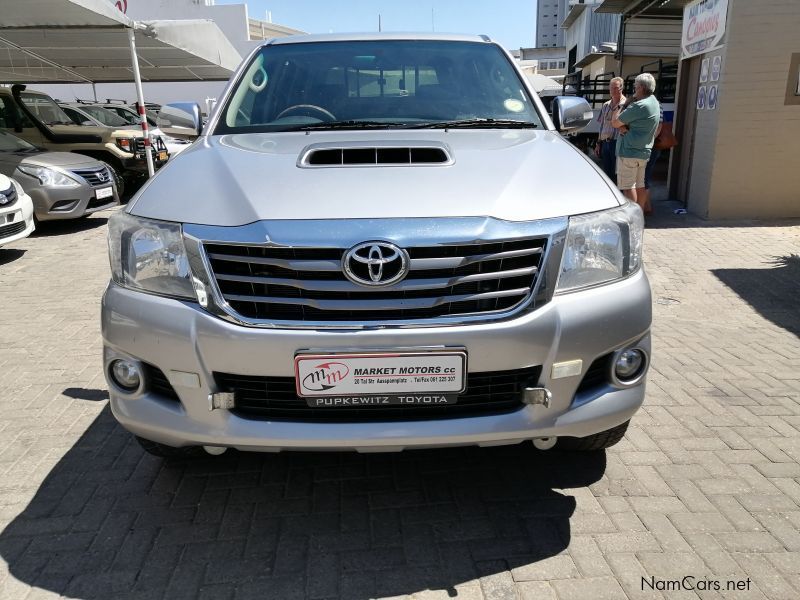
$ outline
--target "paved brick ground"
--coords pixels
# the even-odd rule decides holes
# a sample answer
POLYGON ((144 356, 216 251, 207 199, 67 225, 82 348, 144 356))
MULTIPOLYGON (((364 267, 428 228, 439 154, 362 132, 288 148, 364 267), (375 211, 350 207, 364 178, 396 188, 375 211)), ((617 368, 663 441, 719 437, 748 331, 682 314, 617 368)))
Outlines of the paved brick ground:
POLYGON ((0 585, 0 598, 18 600, 62 595, 75 598, 362 599, 373 597, 524 599, 680 598, 797 599, 800 593, 800 223, 713 225, 667 214, 651 222, 646 251, 655 300, 655 356, 646 403, 622 444, 597 456, 542 454, 528 446, 415 452, 393 455, 317 454, 269 455, 233 454, 194 463, 166 464, 144 454, 109 414, 100 366, 99 299, 108 275, 105 248, 105 215, 50 229, 0 252, 0 585), (660 587, 689 575, 696 591, 642 590, 642 577, 660 587), (727 581, 750 587, 745 591, 726 591, 727 581))

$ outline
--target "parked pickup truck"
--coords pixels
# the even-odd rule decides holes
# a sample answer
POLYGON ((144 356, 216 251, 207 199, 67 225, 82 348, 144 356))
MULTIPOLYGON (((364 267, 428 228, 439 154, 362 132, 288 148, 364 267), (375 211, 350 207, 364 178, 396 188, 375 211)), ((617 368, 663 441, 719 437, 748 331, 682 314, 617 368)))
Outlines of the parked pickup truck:
MULTIPOLYGON (((77 125, 71 120, 51 97, 44 93, 26 89, 25 85, 15 85, 9 88, 0 87, 0 129, 13 134, 38 147, 54 152, 76 152, 102 161, 113 171, 120 196, 124 193, 125 182, 141 179, 147 175, 144 138, 141 131, 127 126, 121 128, 77 125)), ((161 152, 154 155, 154 163, 157 169, 167 162, 168 155, 162 143, 161 152)))
POLYGON ((486 36, 371 34, 286 37, 265 42, 241 65, 202 132, 198 105, 164 105, 158 123, 166 135, 200 138, 149 181, 108 223, 112 279, 102 302, 104 363, 113 414, 151 453, 167 456, 202 447, 214 455, 227 449, 392 451, 418 447, 509 444, 530 440, 539 448, 603 449, 619 441, 644 398, 650 353, 651 291, 642 266, 643 217, 639 208, 625 200, 592 163, 558 133, 583 127, 592 111, 582 98, 556 98, 552 121, 508 54, 486 36))

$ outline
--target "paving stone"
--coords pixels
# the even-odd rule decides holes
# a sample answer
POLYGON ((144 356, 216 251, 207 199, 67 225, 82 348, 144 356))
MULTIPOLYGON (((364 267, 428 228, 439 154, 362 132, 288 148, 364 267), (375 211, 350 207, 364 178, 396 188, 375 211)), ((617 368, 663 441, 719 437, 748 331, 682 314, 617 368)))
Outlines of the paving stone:
POLYGON ((551 584, 560 600, 584 600, 587 598, 591 598, 595 600, 618 600, 626 597, 625 593, 619 583, 614 577, 608 576, 609 577, 590 578, 567 580, 561 580, 555 581, 551 584))
POLYGON ((736 532, 732 533, 718 533, 714 536, 718 539, 722 546, 732 552, 774 552, 783 549, 783 545, 768 532, 736 532))
POLYGON ((566 555, 558 555, 535 562, 524 566, 513 568, 511 571, 514 581, 518 582, 525 581, 550 581, 558 579, 567 579, 579 576, 578 571, 571 557, 566 555))

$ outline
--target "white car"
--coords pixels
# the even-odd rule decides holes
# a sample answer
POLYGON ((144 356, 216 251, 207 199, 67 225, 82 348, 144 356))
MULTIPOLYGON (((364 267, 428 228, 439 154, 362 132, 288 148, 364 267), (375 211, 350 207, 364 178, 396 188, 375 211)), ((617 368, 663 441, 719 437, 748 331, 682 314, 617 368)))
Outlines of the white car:
POLYGON ((33 217, 33 206, 31 198, 27 195, 19 184, 5 175, 0 174, 0 246, 7 244, 26 237, 32 233, 35 227, 33 217))

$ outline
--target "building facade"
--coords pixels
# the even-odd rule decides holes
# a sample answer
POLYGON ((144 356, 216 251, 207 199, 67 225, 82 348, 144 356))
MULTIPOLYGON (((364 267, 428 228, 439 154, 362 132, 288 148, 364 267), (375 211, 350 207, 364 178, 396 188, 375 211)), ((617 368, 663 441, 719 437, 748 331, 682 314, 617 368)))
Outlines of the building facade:
POLYGON ((552 77, 560 77, 566 75, 566 49, 563 47, 552 47, 550 48, 522 48, 518 51, 511 52, 518 61, 520 65, 532 73, 537 73, 552 77))
POLYGON ((568 71, 573 73, 576 69, 576 65, 592 52, 596 52, 605 43, 616 43, 618 39, 621 19, 619 15, 598 13, 594 10, 600 5, 601 0, 569 0, 565 16, 560 25, 564 32, 564 37, 568 58, 568 71))
POLYGON ((800 29, 800 3, 795 0, 727 0, 728 8, 723 44, 703 54, 685 58, 681 61, 680 90, 677 110, 678 132, 683 142, 679 161, 674 161, 671 191, 694 213, 707 218, 765 218, 800 217, 800 170, 797 166, 800 135, 800 47, 797 34, 800 29))
POLYGON ((622 39, 617 58, 624 65, 631 65, 630 52, 672 57, 679 61, 674 128, 679 144, 672 152, 669 176, 669 197, 683 203, 690 212, 708 219, 739 219, 800 218, 800 173, 797 152, 800 135, 800 51, 797 34, 800 29, 800 2, 794 0, 674 0, 656 5, 647 0, 604 0, 599 10, 623 15, 622 39))
POLYGON ((543 48, 564 47, 564 30, 560 27, 566 12, 567 0, 537 0, 537 7, 536 40, 536 48, 543 48))

